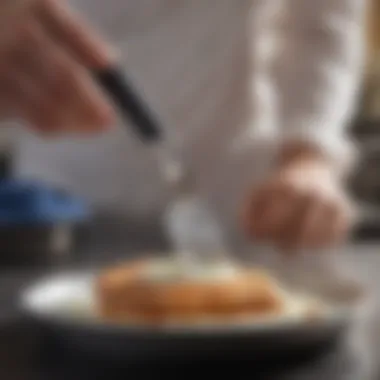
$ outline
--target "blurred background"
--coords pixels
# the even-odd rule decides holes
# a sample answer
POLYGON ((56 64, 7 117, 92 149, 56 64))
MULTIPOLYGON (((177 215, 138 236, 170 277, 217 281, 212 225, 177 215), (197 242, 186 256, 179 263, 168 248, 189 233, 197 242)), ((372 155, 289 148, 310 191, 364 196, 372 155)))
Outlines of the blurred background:
POLYGON ((352 123, 352 131, 359 144, 361 158, 360 162, 351 179, 350 185, 353 192, 362 207, 363 213, 363 218, 357 230, 357 237, 362 238, 375 238, 379 236, 380 232, 380 0, 370 0, 368 5, 366 37, 367 43, 367 57, 358 112, 352 123))
MULTIPOLYGON (((155 231, 158 227, 147 228, 138 225, 130 232, 126 231, 127 222, 102 216, 102 222, 95 220, 81 200, 73 198, 73 194, 64 194, 61 189, 53 189, 40 183, 26 182, 19 185, 0 186, 0 226, 5 227, 0 229, 0 250, 13 253, 7 256, 13 259, 19 255, 18 263, 26 262, 27 257, 37 257, 41 255, 32 252, 45 252, 50 257, 49 251, 55 251, 59 257, 66 251, 72 250, 72 245, 80 241, 88 241, 88 233, 94 225, 98 226, 110 240, 127 239, 144 230, 155 231), (39 219, 33 220, 37 214, 39 219)), ((364 239, 372 238, 377 239, 380 235, 380 0, 367 0, 369 3, 366 30, 367 50, 365 70, 362 84, 360 102, 356 116, 352 121, 351 129, 359 145, 361 160, 350 180, 349 186, 360 204, 363 214, 355 234, 355 238, 364 239)), ((0 130, 0 178, 9 177, 12 173, 13 156, 9 153, 14 151, 15 147, 10 145, 12 141, 13 126, 0 130)), ((92 236, 98 236, 96 232, 91 232, 92 236)), ((6 255, 2 255, 3 261, 6 255)))

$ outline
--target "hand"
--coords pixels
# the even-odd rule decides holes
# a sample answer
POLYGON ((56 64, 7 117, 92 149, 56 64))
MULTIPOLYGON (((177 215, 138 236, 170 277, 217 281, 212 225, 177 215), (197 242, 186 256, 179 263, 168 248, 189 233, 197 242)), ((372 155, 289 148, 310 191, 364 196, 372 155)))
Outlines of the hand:
POLYGON ((63 0, 5 0, 0 3, 0 118, 22 118, 33 128, 39 132, 51 134, 63 132, 90 132, 99 131, 110 126, 115 117, 113 109, 105 96, 92 78, 89 70, 102 68, 114 60, 109 48, 69 7, 63 0))
POLYGON ((348 233, 353 220, 352 207, 345 193, 340 180, 332 173, 331 168, 326 161, 318 159, 303 159, 297 158, 281 165, 258 187, 252 190, 248 198, 248 204, 245 204, 243 216, 243 226, 249 237, 258 241, 270 243, 283 250, 294 252, 300 249, 323 249, 342 242, 348 233))

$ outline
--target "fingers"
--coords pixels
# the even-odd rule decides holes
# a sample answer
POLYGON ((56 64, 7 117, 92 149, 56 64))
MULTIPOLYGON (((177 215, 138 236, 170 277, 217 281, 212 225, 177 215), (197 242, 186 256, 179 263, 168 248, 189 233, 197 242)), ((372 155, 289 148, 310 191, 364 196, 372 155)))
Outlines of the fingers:
POLYGON ((24 28, 15 49, 8 54, 7 67, 8 76, 13 79, 9 82, 7 91, 13 93, 17 92, 17 98, 13 99, 14 105, 18 115, 27 121, 31 127, 39 131, 53 135, 61 128, 65 125, 70 113, 65 111, 63 97, 58 98, 41 79, 40 72, 46 73, 48 68, 44 58, 45 50, 41 56, 41 41, 39 40, 38 25, 32 25, 29 23, 24 28))
POLYGON ((0 50, 5 49, 12 44, 15 36, 15 31, 19 26, 24 24, 26 19, 29 17, 30 11, 33 7, 35 2, 34 0, 1 0, 1 7, 0 40, 0 50))
POLYGON ((327 199, 321 197, 313 200, 310 204, 310 208, 304 218, 304 229, 300 230, 299 238, 294 240, 298 242, 297 247, 303 249, 308 248, 320 250, 328 246, 331 247, 343 242, 346 237, 349 230, 351 220, 348 205, 346 202, 339 198, 327 199))
POLYGON ((15 68, 19 69, 19 78, 26 81, 22 85, 26 93, 23 97, 23 102, 19 101, 20 113, 30 115, 30 108, 35 106, 33 118, 29 117, 28 122, 35 123, 38 115, 38 123, 36 127, 41 131, 50 132, 69 131, 98 131, 113 123, 114 112, 107 99, 94 82, 86 70, 49 37, 40 24, 31 21, 26 27, 14 51, 9 55, 15 68), (38 98, 38 108, 35 99, 27 104, 27 100, 34 96, 38 98))
POLYGON ((308 248, 318 248, 320 243, 325 240, 325 231, 323 231, 328 225, 325 220, 326 216, 325 210, 326 206, 319 201, 319 199, 315 199, 309 195, 305 201, 305 206, 303 212, 299 218, 298 230, 293 230, 294 242, 294 246, 299 249, 308 248))
POLYGON ((6 99, 7 105, 13 114, 9 116, 15 115, 22 118, 28 122, 31 127, 41 132, 47 132, 50 134, 56 133, 56 124, 53 122, 56 120, 56 116, 53 111, 54 111, 44 93, 41 92, 39 88, 35 86, 33 78, 29 77, 22 72, 15 69, 9 70, 9 80, 1 82, 2 88, 8 92, 7 101, 6 99), (45 130, 47 124, 49 128, 45 130))
POLYGON ((3 116, 12 117, 19 117, 23 118, 33 125, 37 125, 41 124, 41 117, 48 119, 51 115, 51 108, 39 86, 37 86, 34 78, 26 73, 20 63, 20 58, 19 54, 22 50, 20 49, 8 55, 1 60, 0 69, 0 96, 1 112, 3 116))
POLYGON ((278 230, 276 235, 273 237, 276 245, 283 250, 291 253, 292 251, 300 249, 306 242, 306 244, 310 242, 308 233, 312 230, 314 232, 315 225, 314 224, 315 216, 318 215, 319 209, 319 203, 314 201, 312 196, 308 195, 300 197, 293 193, 293 200, 287 202, 291 211, 289 213, 283 223, 278 230))
POLYGON ((271 240, 280 233, 283 226, 286 222, 292 212, 292 199, 294 195, 291 189, 274 183, 273 185, 263 189, 259 194, 251 211, 254 217, 251 223, 252 234, 256 237, 263 240, 269 239, 271 240))
POLYGON ((320 192, 303 192, 284 183, 279 182, 264 187, 255 193, 247 209, 244 222, 249 237, 264 242, 269 243, 286 252, 290 253, 305 249, 317 250, 340 243, 346 236, 350 223, 350 219, 346 204, 341 199, 328 197, 320 192))
POLYGON ((93 79, 89 69, 102 67, 110 62, 111 57, 107 45, 74 14, 62 0, 40 0, 31 2, 18 17, 12 19, 12 35, 5 35, 6 43, 0 43, 0 111, 2 117, 21 117, 35 129, 46 134, 59 134, 63 132, 99 132, 114 124, 116 117, 116 113, 107 97, 93 79))
POLYGON ((46 27, 49 32, 63 45, 80 63, 89 68, 99 69, 109 66, 114 60, 114 52, 110 49, 109 45, 98 36, 72 9, 67 6, 65 1, 57 0, 42 0, 37 10, 37 16, 46 27))

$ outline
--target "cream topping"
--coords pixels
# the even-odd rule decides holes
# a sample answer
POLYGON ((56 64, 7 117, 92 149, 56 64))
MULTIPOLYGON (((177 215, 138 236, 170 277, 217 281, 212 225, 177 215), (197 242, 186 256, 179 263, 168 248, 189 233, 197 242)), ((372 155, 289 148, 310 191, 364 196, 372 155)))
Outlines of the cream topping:
POLYGON ((185 266, 175 260, 169 260, 167 261, 158 261, 153 263, 147 268, 146 275, 150 281, 179 281, 188 280, 211 281, 225 280, 226 279, 232 278, 237 275, 239 270, 231 263, 210 263, 185 266))

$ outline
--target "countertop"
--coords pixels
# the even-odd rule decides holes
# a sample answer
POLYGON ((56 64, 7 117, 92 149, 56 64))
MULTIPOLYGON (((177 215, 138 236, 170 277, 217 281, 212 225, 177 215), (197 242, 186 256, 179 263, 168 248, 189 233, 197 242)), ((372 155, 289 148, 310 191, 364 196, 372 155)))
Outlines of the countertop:
MULTIPOLYGON (((118 378, 113 371, 116 367, 110 363, 100 368, 89 358, 83 358, 56 346, 52 338, 20 315, 15 307, 15 301, 20 291, 29 284, 45 274, 73 267, 83 267, 97 263, 107 262, 123 255, 128 256, 138 252, 165 249, 166 244, 154 222, 150 225, 137 223, 133 226, 117 219, 105 219, 98 221, 88 228, 76 252, 62 266, 55 268, 33 268, 3 269, 0 274, 0 376, 1 380, 16 379, 24 380, 35 379, 81 379, 118 378)), ((348 344, 344 339, 317 356, 306 357, 298 363, 287 362, 285 366, 271 363, 270 374, 253 366, 253 358, 244 358, 231 364, 228 369, 214 363, 192 363, 181 368, 181 364, 158 365, 157 369, 152 368, 148 375, 134 374, 129 367, 123 368, 129 372, 121 374, 120 378, 138 379, 147 378, 167 377, 178 377, 178 371, 192 371, 197 374, 200 365, 211 366, 215 375, 216 368, 223 368, 224 372, 233 370, 234 378, 243 378, 237 375, 248 370, 254 378, 286 380, 342 379, 365 380, 372 374, 380 375, 380 307, 376 306, 372 319, 355 339, 355 344, 348 344)), ((370 242, 351 243, 342 249, 341 259, 372 289, 376 292, 376 304, 380 299, 380 242, 370 242)))

